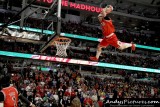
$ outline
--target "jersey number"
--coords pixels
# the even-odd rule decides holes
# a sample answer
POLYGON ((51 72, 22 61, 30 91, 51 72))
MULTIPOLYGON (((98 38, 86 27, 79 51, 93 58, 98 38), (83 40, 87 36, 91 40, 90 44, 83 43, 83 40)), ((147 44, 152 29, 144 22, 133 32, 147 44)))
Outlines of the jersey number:
POLYGON ((12 100, 14 103, 14 107, 17 107, 17 101, 15 96, 12 96, 12 100))

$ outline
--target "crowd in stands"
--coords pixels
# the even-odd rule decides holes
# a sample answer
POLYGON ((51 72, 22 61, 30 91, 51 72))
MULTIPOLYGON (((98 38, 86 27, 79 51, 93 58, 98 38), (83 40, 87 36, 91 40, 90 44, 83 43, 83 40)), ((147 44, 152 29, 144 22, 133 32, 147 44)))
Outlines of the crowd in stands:
MULTIPOLYGON (((75 107, 70 105, 72 105, 76 102, 78 104, 82 105, 82 107, 106 107, 107 104, 105 104, 108 99, 112 98, 116 99, 117 98, 160 98, 160 88, 159 88, 157 83, 155 84, 149 82, 141 81, 132 81, 133 75, 130 73, 124 75, 125 79, 119 78, 114 78, 114 76, 110 78, 106 76, 105 78, 103 73, 103 78, 94 74, 89 75, 85 75, 83 74, 72 66, 66 65, 58 69, 57 68, 57 72, 50 71, 48 72, 44 72, 40 70, 36 69, 37 70, 32 70, 29 65, 24 65, 28 67, 23 69, 22 68, 22 73, 16 73, 12 74, 12 84, 18 88, 19 92, 20 92, 31 101, 38 107, 75 107)), ((20 100, 19 105, 23 105, 22 107, 24 107, 23 103, 20 100)), ((3 70, 2 66, 0 70, 3 70)), ((113 74, 113 71, 109 73, 113 74)), ((121 73, 118 74, 121 75, 121 73)))
MULTIPOLYGON (((158 41, 158 36, 154 35, 150 36, 146 36, 148 35, 142 32, 138 34, 133 34, 128 31, 125 29, 123 29, 122 32, 117 31, 119 30, 116 31, 117 37, 118 37, 120 41, 127 42, 136 42, 134 43, 143 45, 152 46, 159 46, 158 42, 159 40, 158 41)), ((102 38, 102 34, 100 29, 96 27, 89 27, 82 24, 84 23, 79 23, 68 21, 70 22, 64 22, 62 25, 62 32, 68 32, 66 33, 76 34, 83 35, 91 37, 102 38)))
MULTIPOLYGON (((117 54, 113 54, 106 52, 107 53, 102 53, 102 55, 100 57, 100 62, 104 62, 116 64, 128 65, 135 66, 143 67, 148 68, 152 68, 159 69, 159 61, 160 59, 155 59, 148 57, 140 57, 136 55, 134 56, 121 55, 117 54)), ((2 40, 0 40, 1 41, 0 44, 1 45, 0 50, 9 51, 18 52, 34 54, 37 54, 41 45, 37 45, 29 43, 10 42, 6 42, 2 40)), ((69 58, 80 59, 88 60, 89 56, 93 56, 95 54, 95 50, 94 52, 89 49, 90 48, 79 50, 70 48, 67 52, 69 58)), ((53 46, 46 50, 46 51, 47 52, 42 54, 47 55, 55 56, 56 52, 56 47, 53 47, 53 46)))
MULTIPOLYGON (((131 31, 128 31, 127 28, 120 31, 118 30, 120 29, 116 29, 116 32, 115 32, 120 41, 127 42, 136 42, 134 43, 143 45, 159 47, 159 42, 158 35, 154 34, 149 34, 139 31, 139 33, 131 33, 131 31)), ((101 38, 103 37, 100 29, 96 27, 91 27, 84 25, 81 21, 80 23, 76 22, 72 22, 70 21, 66 22, 62 21, 61 33, 62 32, 63 32, 75 34, 83 35, 92 37, 101 38)), ((43 22, 42 20, 38 19, 31 18, 27 18, 24 22, 24 26, 35 28, 39 28, 42 29, 42 28, 46 29, 49 25, 51 22, 46 20, 43 22), (42 23, 44 23, 43 25, 42 27, 42 23)), ((0 13, 3 17, 0 18, 1 19, 0 22, 2 23, 6 22, 5 23, 11 18, 13 14, 4 14, 0 13)), ((19 22, 17 22, 16 25, 19 25, 19 22)), ((20 19, 20 17, 15 18, 18 19, 20 19)), ((54 29, 56 29, 56 26, 54 26, 54 29)), ((54 25, 56 25, 55 22, 54 25)))
MULTIPOLYGON (((100 56, 100 62, 110 63, 115 64, 120 64, 125 65, 136 66, 148 68, 154 68, 159 69, 159 59, 146 58, 134 56, 119 55, 117 54, 106 54, 104 52, 102 56, 100 56)), ((80 51, 82 52, 78 52, 69 54, 69 56, 70 54, 72 58, 83 59, 89 59, 87 58, 91 55, 94 56, 95 54, 96 53, 91 53, 87 54, 87 52, 84 56, 84 50, 80 51)), ((73 51, 75 51, 74 49, 73 51)))

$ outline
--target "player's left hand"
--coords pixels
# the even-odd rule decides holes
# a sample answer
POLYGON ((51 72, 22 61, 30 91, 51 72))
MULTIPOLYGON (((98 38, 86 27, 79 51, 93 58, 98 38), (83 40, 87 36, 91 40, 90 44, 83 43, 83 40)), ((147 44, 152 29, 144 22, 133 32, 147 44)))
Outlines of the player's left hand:
POLYGON ((32 107, 36 107, 33 103, 31 106, 32 107))

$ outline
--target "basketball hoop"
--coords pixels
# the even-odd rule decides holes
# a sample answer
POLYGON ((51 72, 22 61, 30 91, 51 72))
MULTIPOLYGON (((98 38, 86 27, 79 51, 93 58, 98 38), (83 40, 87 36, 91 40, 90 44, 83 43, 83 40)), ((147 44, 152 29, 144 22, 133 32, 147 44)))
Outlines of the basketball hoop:
POLYGON ((56 55, 62 57, 66 57, 67 55, 66 50, 69 45, 71 41, 71 39, 63 37, 59 37, 54 40, 54 44, 56 45, 56 49, 57 49, 56 55))

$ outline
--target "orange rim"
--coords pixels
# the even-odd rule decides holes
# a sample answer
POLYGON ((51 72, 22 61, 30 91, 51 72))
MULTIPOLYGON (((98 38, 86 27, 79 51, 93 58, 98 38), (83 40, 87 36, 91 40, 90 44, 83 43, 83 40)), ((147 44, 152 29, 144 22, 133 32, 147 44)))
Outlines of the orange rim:
POLYGON ((66 44, 71 42, 71 39, 69 38, 62 37, 59 37, 55 38, 51 44, 51 45, 55 45, 56 43, 59 44, 66 44))
POLYGON ((63 37, 59 37, 55 39, 54 42, 61 43, 66 43, 71 42, 71 39, 63 37))

